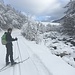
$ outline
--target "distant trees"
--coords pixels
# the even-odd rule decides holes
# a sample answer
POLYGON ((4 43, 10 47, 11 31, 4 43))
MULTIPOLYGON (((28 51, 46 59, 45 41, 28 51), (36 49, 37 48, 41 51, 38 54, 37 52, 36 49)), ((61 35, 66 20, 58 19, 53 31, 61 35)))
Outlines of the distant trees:
POLYGON ((56 31, 60 31, 60 25, 55 25, 47 24, 45 30, 47 31, 45 32, 56 31))

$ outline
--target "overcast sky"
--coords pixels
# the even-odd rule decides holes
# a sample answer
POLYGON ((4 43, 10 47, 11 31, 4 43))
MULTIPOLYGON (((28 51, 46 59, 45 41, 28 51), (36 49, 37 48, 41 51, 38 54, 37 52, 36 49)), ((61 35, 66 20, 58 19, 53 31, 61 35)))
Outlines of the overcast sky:
POLYGON ((7 4, 11 4, 12 6, 13 7, 17 9, 18 10, 22 11, 23 13, 26 12, 28 14, 32 14, 30 15, 35 16, 33 17, 39 20, 50 18, 51 18, 51 20, 60 18, 61 17, 64 15, 64 11, 65 11, 63 7, 71 0, 5 0, 3 1, 7 4))

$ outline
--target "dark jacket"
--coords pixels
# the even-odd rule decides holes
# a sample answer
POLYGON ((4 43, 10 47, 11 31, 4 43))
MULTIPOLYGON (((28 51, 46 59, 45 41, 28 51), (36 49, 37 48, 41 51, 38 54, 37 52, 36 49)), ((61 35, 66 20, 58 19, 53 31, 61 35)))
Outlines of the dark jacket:
POLYGON ((12 41, 16 41, 14 40, 16 39, 12 38, 11 33, 7 32, 6 35, 6 40, 7 42, 6 47, 12 46, 12 44, 13 46, 12 41))

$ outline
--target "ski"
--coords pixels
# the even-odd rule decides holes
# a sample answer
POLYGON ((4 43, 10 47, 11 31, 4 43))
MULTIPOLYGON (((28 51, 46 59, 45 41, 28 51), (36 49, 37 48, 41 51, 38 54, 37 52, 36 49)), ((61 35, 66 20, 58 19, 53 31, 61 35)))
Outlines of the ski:
POLYGON ((28 57, 27 59, 20 61, 15 64, 14 64, 10 66, 14 66, 18 64, 23 63, 30 58, 28 57))
MULTIPOLYGON (((6 65, 0 69, 0 72, 4 69, 10 65, 11 64, 7 65, 6 65)), ((20 57, 18 57, 14 60, 16 60, 20 57)))
POLYGON ((11 64, 7 67, 2 69, 1 71, 0 69, 0 72, 4 71, 9 68, 12 67, 13 67, 18 64, 22 63, 29 59, 29 56, 27 59, 20 61, 15 64, 11 65, 11 64))

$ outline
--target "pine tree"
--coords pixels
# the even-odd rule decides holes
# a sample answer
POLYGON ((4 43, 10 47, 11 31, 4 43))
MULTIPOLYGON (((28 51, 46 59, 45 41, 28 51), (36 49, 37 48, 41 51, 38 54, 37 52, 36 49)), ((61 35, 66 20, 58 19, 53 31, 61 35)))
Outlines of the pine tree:
POLYGON ((75 0, 70 0, 70 2, 64 7, 68 9, 67 10, 65 13, 68 15, 73 14, 75 13, 75 0))
POLYGON ((65 33, 69 35, 75 35, 75 0, 70 0, 70 2, 64 7, 68 10, 64 13, 66 13, 66 15, 64 19, 62 24, 64 28, 63 32, 64 30, 64 34, 65 33))

